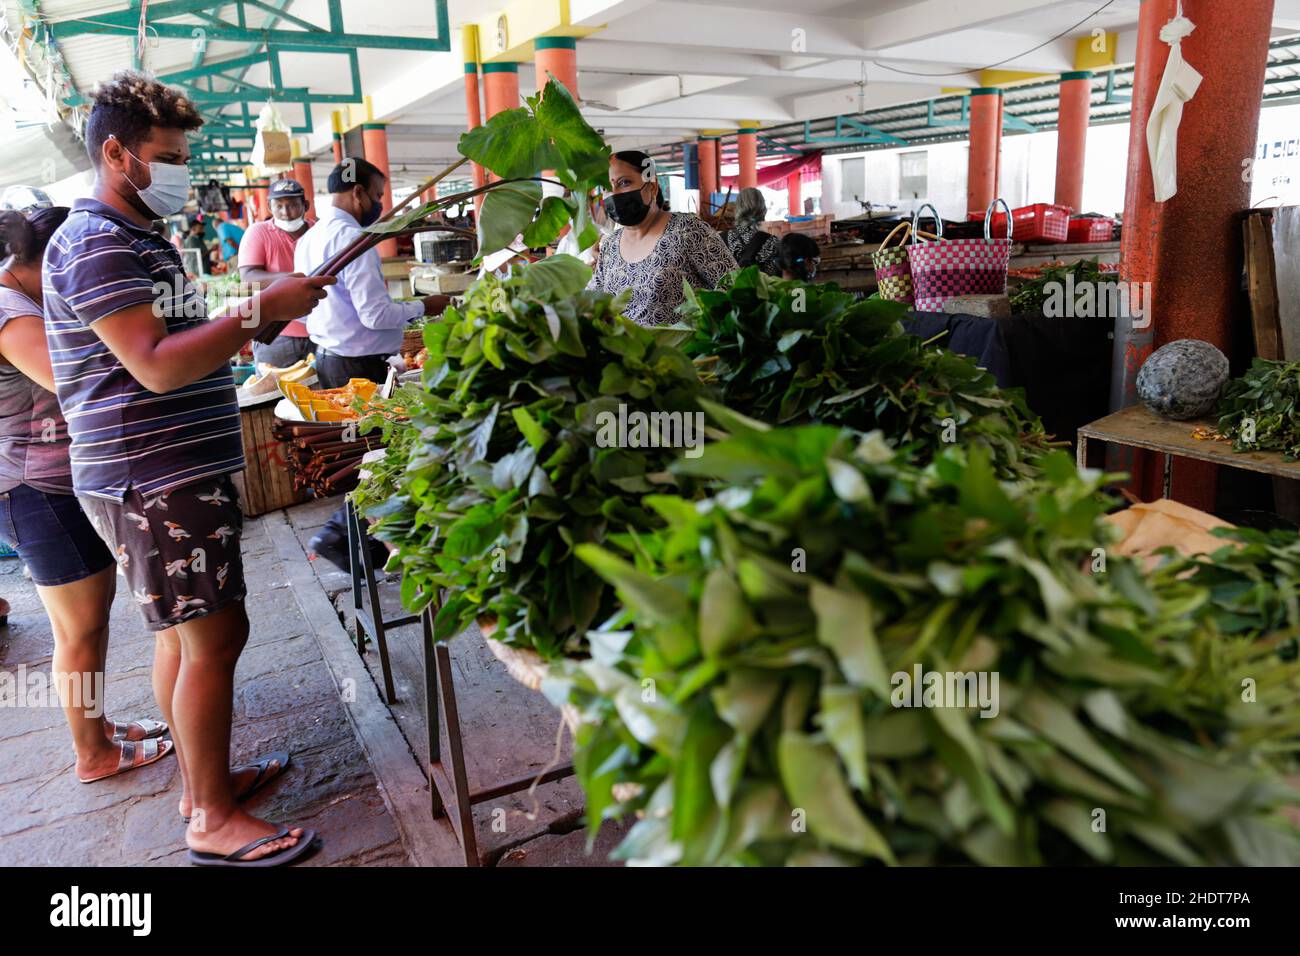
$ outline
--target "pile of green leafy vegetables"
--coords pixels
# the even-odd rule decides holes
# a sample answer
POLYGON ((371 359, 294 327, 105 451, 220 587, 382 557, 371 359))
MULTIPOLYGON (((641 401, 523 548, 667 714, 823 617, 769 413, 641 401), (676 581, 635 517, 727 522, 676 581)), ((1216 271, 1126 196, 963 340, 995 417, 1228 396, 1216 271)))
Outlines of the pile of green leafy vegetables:
POLYGON ((405 386, 383 408, 402 408, 404 421, 387 414, 362 425, 385 428, 388 452, 356 495, 364 515, 378 521, 371 533, 397 547, 387 569, 401 572, 403 604, 420 611, 444 588, 449 589, 434 622, 438 639, 453 637, 477 618, 493 621, 496 639, 551 657, 573 651, 590 626, 615 610, 613 591, 573 555, 575 546, 651 531, 660 521, 640 503, 645 492, 674 487, 666 466, 687 452, 684 434, 641 435, 633 448, 605 428, 617 420, 621 404, 632 428, 638 414, 677 414, 678 425, 697 413, 699 382, 692 360, 619 314, 620 301, 604 293, 583 291, 590 271, 574 257, 556 256, 520 269, 509 278, 484 277, 438 322, 425 327, 428 354, 420 386, 405 386))
POLYGON ((1027 407, 1020 391, 999 389, 992 375, 978 367, 973 360, 905 333, 899 321, 907 314, 904 304, 876 299, 861 300, 831 284, 811 284, 769 277, 754 266, 726 276, 718 289, 689 292, 682 308, 684 322, 695 330, 683 347, 689 355, 717 360, 708 378, 728 408, 771 424, 832 423, 866 431, 879 429, 923 463, 951 444, 986 448, 1004 478, 1027 477, 1036 472, 1034 461, 1048 446, 1041 422, 1027 407))
MULTIPOLYGON (((1091 295, 1097 298, 1108 293, 1107 286, 1119 282, 1118 272, 1101 270, 1098 259, 1080 261, 1069 265, 1049 266, 1044 268, 1038 277, 1023 282, 1009 298, 1013 314, 1044 315, 1051 298, 1060 296, 1061 315, 1075 314, 1072 310, 1075 303, 1066 301, 1064 297, 1072 288, 1076 295, 1091 295)), ((1094 310, 1091 314, 1104 314, 1094 310)))
POLYGON ((1245 374, 1228 382, 1221 396, 1218 412, 1220 433, 1234 440, 1235 451, 1280 451, 1288 461, 1300 459, 1300 362, 1288 362, 1256 358, 1245 374))
POLYGON ((547 692, 582 709, 574 757, 593 830, 604 819, 634 811, 640 817, 614 855, 650 864, 804 864, 1300 864, 1300 833, 1281 811, 1298 797, 1281 777, 1300 727, 1300 665, 1278 653, 1278 639, 1221 630, 1215 588, 1187 580, 1178 561, 1149 575, 1119 556, 1097 565, 1108 544, 1100 473, 1080 473, 1061 452, 1045 455, 1041 482, 999 482, 984 450, 941 452, 926 470, 910 466, 881 437, 824 426, 773 430, 718 412, 732 435, 676 469, 728 485, 707 500, 652 495, 643 502, 666 520, 664 529, 638 536, 632 550, 587 544, 578 554, 618 589, 625 612, 591 634, 591 660, 553 666, 547 692), (952 696, 930 697, 932 673, 969 692, 965 707, 952 696))

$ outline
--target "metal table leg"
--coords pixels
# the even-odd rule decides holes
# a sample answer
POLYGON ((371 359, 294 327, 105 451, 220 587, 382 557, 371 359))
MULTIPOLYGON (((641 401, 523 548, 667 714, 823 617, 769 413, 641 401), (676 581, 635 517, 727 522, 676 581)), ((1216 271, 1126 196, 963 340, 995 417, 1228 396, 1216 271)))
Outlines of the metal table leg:
POLYGON ((346 507, 349 547, 349 557, 353 582, 354 628, 356 632, 358 652, 364 654, 366 635, 373 637, 379 650, 386 700, 390 705, 398 702, 396 695, 386 637, 386 628, 413 623, 418 619, 416 615, 409 615, 389 620, 383 618, 375 572, 367 541, 354 505, 348 500, 346 507), (369 600, 369 614, 363 614, 362 582, 369 600))

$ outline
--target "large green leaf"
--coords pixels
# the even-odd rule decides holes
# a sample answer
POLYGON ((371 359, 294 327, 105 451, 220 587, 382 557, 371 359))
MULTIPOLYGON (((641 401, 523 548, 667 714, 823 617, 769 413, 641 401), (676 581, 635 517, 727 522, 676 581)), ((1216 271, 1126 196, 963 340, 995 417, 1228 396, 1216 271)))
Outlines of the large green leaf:
POLYGON ((880 832, 860 811, 841 772, 834 751, 830 746, 802 733, 787 730, 780 738, 779 761, 782 780, 792 806, 805 812, 808 829, 830 845, 891 863, 895 862, 893 853, 880 832))
POLYGON ((510 246, 532 221, 542 194, 541 184, 534 181, 505 183, 493 189, 485 195, 478 219, 479 255, 487 255, 510 246))

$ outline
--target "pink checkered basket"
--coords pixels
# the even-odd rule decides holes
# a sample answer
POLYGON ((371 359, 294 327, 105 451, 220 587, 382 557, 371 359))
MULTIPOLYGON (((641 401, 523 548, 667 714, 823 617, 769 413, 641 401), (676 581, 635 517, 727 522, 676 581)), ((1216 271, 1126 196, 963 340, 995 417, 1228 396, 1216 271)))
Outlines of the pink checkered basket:
POLYGON ((933 242, 918 242, 909 248, 916 311, 931 312, 942 311, 944 302, 954 296, 1005 293, 1012 244, 1010 207, 999 198, 990 205, 985 218, 985 237, 981 239, 940 240, 933 242), (994 209, 1000 204, 1007 210, 1008 235, 1004 240, 991 237, 991 223, 994 209))

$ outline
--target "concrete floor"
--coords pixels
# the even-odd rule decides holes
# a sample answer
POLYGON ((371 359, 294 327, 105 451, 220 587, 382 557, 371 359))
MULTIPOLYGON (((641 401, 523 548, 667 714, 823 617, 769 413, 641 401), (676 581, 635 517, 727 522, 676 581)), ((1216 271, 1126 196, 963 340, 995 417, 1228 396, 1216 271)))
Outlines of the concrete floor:
MULTIPOLYGON (((349 578, 323 561, 309 560, 303 546, 339 501, 311 502, 247 521, 243 546, 252 634, 237 673, 233 757, 238 762, 278 748, 294 754, 291 770, 249 803, 264 818, 314 827, 323 835, 323 849, 304 865, 464 865, 463 853, 446 818, 432 819, 424 764, 426 751, 419 626, 394 629, 389 639, 399 699, 391 707, 383 701, 376 648, 358 656, 339 614, 351 628, 349 578)), ((0 707, 0 865, 185 865, 182 824, 176 812, 180 776, 172 759, 88 786, 76 781, 67 729, 58 707, 0 707)), ((473 630, 450 642, 471 789, 544 768, 555 758, 559 715, 541 696, 513 682, 473 630)), ((592 854, 586 853, 581 791, 571 779, 539 786, 534 798, 519 793, 474 808, 481 862, 512 866, 600 866, 624 829, 605 827, 592 854)), ((113 606, 107 682, 109 715, 122 718, 158 717, 149 679, 152 642, 123 588, 113 606)), ((0 560, 0 594, 12 604, 8 629, 0 629, 0 668, 13 674, 49 672, 52 637, 34 588, 14 558, 0 560)), ((396 614, 395 583, 384 587, 384 604, 396 614)))

